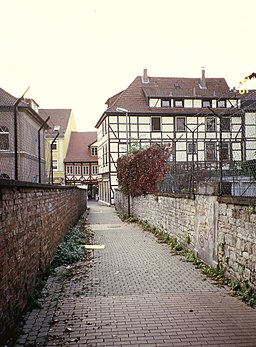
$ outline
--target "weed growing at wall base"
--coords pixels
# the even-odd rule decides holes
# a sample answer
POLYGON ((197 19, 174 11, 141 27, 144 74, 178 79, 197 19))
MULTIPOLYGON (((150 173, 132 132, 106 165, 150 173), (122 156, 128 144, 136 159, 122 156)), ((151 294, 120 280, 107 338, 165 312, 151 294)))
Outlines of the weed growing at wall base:
MULTIPOLYGON (((132 217, 128 218, 128 215, 122 212, 118 211, 117 213, 119 217, 122 221, 131 222, 135 222, 144 228, 143 229, 152 233, 156 236, 159 241, 168 244, 174 252, 178 255, 184 256, 186 261, 190 262, 203 272, 203 274, 215 281, 215 285, 222 286, 226 285, 232 290, 232 294, 235 295, 250 306, 255 308, 256 302, 256 293, 249 285, 247 280, 245 279, 241 282, 237 280, 231 280, 225 277, 224 271, 222 266, 219 262, 218 267, 214 268, 206 264, 200 259, 190 250, 187 249, 185 245, 179 243, 176 237, 173 237, 151 225, 146 221, 140 221, 136 218, 132 217)), ((189 245, 191 240, 188 234, 185 241, 189 245)))

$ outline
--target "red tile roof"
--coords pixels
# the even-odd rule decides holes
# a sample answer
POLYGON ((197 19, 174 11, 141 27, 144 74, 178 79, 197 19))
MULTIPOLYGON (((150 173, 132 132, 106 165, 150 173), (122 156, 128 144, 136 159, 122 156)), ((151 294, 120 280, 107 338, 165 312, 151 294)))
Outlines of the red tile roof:
POLYGON ((39 109, 39 115, 45 120, 50 116, 48 123, 50 125, 51 129, 47 130, 46 137, 53 137, 56 133, 57 132, 53 130, 55 126, 60 126, 60 136, 64 136, 65 133, 68 125, 69 120, 71 116, 72 110, 70 109, 39 109))
POLYGON ((97 156, 92 156, 91 154, 91 150, 90 146, 94 144, 97 140, 97 132, 71 132, 70 140, 68 148, 66 157, 64 160, 65 163, 70 162, 95 162, 99 161, 97 156))
MULTIPOLYGON (((171 113, 173 114, 202 112, 210 112, 204 108, 196 109, 171 108, 165 107, 160 109, 156 107, 149 107, 147 98, 152 97, 156 97, 169 98, 173 96, 176 97, 185 98, 230 98, 235 97, 235 93, 230 91, 228 84, 224 78, 205 78, 206 85, 207 89, 200 88, 200 78, 166 77, 149 77, 149 83, 143 83, 141 76, 137 76, 133 82, 123 91, 108 99, 106 103, 108 107, 96 125, 96 129, 100 125, 105 116, 106 113, 116 113, 116 108, 119 107, 126 109, 131 113, 160 114, 171 113)), ((223 113, 223 109, 219 110, 215 111, 223 113)))

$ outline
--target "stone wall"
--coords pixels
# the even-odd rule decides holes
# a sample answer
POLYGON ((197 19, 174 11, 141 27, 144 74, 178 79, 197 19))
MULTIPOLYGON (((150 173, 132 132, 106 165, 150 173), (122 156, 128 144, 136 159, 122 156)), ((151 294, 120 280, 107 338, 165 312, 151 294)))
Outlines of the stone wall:
MULTIPOLYGON (((170 195, 160 196, 148 195, 134 198, 130 198, 130 209, 131 215, 141 220, 146 221, 151 225, 156 227, 172 236, 177 237, 178 241, 194 251, 197 255, 209 265, 214 266, 221 263, 228 278, 240 280, 247 279, 251 286, 256 289, 256 198, 241 198, 237 197, 221 198, 206 192, 205 194, 187 195, 170 195), (192 241, 188 244, 187 242, 188 238, 192 241)), ((116 209, 127 213, 128 209, 128 199, 117 189, 115 195, 115 203, 116 209)))
POLYGON ((87 208, 86 191, 76 188, 35 184, 33 185, 14 181, 0 180, 0 293, 1 297, 0 306, 0 340, 13 325, 17 317, 25 307, 29 296, 33 293, 39 277, 46 269, 51 262, 59 245, 69 229, 78 219, 87 208))

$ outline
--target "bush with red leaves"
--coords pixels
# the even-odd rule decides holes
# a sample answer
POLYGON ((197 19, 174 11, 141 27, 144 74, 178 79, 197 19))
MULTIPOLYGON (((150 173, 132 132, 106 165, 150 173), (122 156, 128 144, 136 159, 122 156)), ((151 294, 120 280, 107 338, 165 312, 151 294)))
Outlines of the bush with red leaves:
POLYGON ((170 146, 161 146, 156 144, 145 150, 139 151, 137 153, 120 157, 117 161, 117 178, 121 191, 127 195, 136 196, 144 195, 148 193, 157 193, 157 186, 164 178, 170 167, 168 160, 170 156, 170 146))

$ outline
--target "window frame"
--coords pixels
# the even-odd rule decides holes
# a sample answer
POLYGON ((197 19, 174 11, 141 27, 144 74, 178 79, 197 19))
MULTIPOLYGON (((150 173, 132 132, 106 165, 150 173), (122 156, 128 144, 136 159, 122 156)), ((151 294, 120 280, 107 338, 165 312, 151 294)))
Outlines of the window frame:
POLYGON ((90 169, 89 171, 89 165, 83 165, 82 168, 82 175, 85 176, 89 176, 90 169))
POLYGON ((98 165, 92 165, 92 175, 98 175, 98 165))
POLYGON ((9 137, 10 133, 8 128, 5 126, 0 126, 0 137, 3 137, 4 138, 3 143, 0 139, 0 151, 9 151, 10 149, 10 144, 9 137), (3 148, 1 148, 1 143, 4 144, 6 143, 6 146, 3 146, 3 148), (4 148, 5 147, 7 148, 4 148))
POLYGON ((53 159, 52 162, 52 167, 53 171, 58 171, 58 160, 57 159, 53 159))
POLYGON ((97 156, 98 154, 97 146, 91 146, 91 155, 93 156, 97 156))
POLYGON ((66 165, 66 175, 73 175, 73 165, 66 165))
POLYGON ((231 160, 231 154, 230 147, 230 143, 224 142, 222 142, 222 144, 220 148, 221 148, 221 157, 222 161, 227 161, 231 160), (226 153, 227 154, 226 157, 222 154, 226 153))
POLYGON ((55 151, 59 150, 58 149, 58 140, 56 140, 52 143, 51 147, 52 145, 52 150, 55 151), (55 149, 54 147, 55 144, 55 149))
POLYGON ((185 132, 186 130, 186 117, 181 116, 177 116, 179 117, 176 117, 175 122, 176 128, 176 132, 185 132), (182 119, 184 119, 184 122, 181 124, 183 125, 182 129, 179 128, 179 124, 180 125, 178 121, 182 119))
POLYGON ((171 101, 168 99, 162 99, 161 101, 161 105, 164 109, 165 108, 171 107, 171 101), (163 104, 166 103, 166 105, 163 104))
POLYGON ((212 100, 210 99, 202 99, 202 108, 205 108, 212 107, 212 100), (204 103, 209 103, 209 105, 205 105, 204 103))
POLYGON ((216 117, 210 116, 211 117, 206 117, 206 127, 205 131, 208 132, 216 132, 216 117), (213 122, 214 125, 212 130, 210 127, 212 127, 208 124, 211 122, 213 122))
POLYGON ((152 116, 151 119, 151 131, 153 132, 157 132, 161 131, 162 127, 162 120, 160 116, 152 116), (159 122, 158 127, 155 128, 155 126, 154 121, 157 120, 159 122))
POLYGON ((184 108, 184 100, 182 99, 174 99, 174 107, 180 108, 184 108), (180 101, 181 105, 177 105, 177 103, 179 103, 180 101))
POLYGON ((226 108, 226 100, 217 100, 217 108, 226 108), (220 106, 220 103, 224 103, 224 106, 220 106))
POLYGON ((193 145, 193 143, 194 142, 187 142, 187 154, 196 154, 197 152, 197 144, 195 141, 193 145), (190 145, 191 147, 193 146, 193 148, 190 149, 190 145))
POLYGON ((220 131, 223 132, 230 132, 231 130, 231 117, 227 116, 223 116, 225 117, 221 117, 220 120, 220 131), (226 122, 227 121, 229 122, 225 124, 224 121, 226 122), (226 126, 227 125, 229 126, 226 126))
POLYGON ((205 142, 205 161, 216 161, 217 156, 216 156, 217 154, 216 149, 217 147, 215 142, 205 142), (214 146, 214 148, 212 152, 213 153, 213 157, 212 158, 208 158, 207 155, 208 151, 207 153, 207 146, 210 146, 208 145, 213 146, 214 146))

